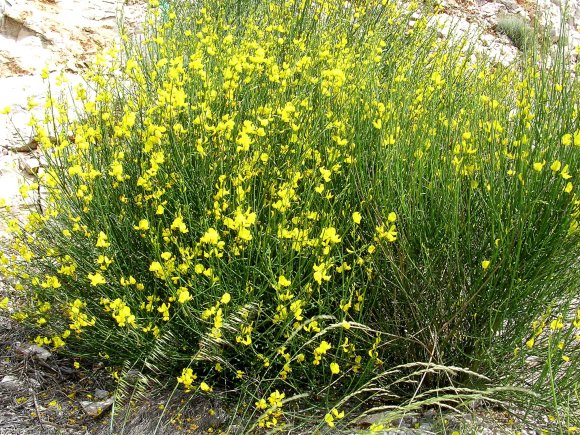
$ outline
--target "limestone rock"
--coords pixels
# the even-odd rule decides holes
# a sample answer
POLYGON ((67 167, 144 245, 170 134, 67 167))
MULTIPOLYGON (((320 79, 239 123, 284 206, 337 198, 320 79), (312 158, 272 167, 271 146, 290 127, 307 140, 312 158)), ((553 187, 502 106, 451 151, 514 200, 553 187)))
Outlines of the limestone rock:
POLYGON ((112 397, 106 400, 94 402, 90 401, 81 401, 80 404, 86 414, 92 417, 97 417, 107 410, 112 406, 114 400, 112 397))
POLYGON ((16 377, 11 375, 5 375, 0 382, 0 389, 2 389, 12 391, 18 390, 24 387, 24 382, 20 380, 16 377))
POLYGON ((42 157, 32 156, 20 156, 18 160, 20 170, 28 175, 33 176, 37 176, 41 167, 45 167, 46 163, 42 157))
POLYGON ((0 22, 0 76, 10 76, 39 73, 46 65, 60 65, 74 71, 91 60, 100 48, 106 47, 119 38, 117 18, 123 11, 123 21, 128 29, 135 31, 144 20, 145 6, 141 3, 123 6, 123 0, 63 0, 51 2, 40 0, 0 0, 0 11, 2 18, 0 22))
POLYGON ((105 390, 97 388, 94 393, 93 395, 95 399, 99 400, 103 400, 108 398, 109 396, 109 392, 105 390))
POLYGON ((29 126, 30 114, 23 111, 19 111, 7 116, 0 117, 0 147, 13 151, 20 152, 32 151, 38 147, 34 139, 35 133, 32 127, 29 126))
POLYGON ((464 18, 457 16, 444 13, 434 15, 431 25, 437 25, 437 30, 439 37, 444 38, 460 39, 466 36, 469 37, 477 32, 477 26, 469 22, 464 18))
POLYGON ((43 347, 39 346, 35 344, 30 345, 24 344, 16 347, 15 351, 19 354, 25 357, 30 357, 38 359, 44 361, 51 357, 52 353, 47 349, 43 347))

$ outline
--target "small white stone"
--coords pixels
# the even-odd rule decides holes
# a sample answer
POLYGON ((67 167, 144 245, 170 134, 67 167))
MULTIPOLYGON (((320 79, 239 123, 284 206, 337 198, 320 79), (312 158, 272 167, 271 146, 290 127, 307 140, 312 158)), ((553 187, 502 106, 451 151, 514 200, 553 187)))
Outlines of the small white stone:
POLYGON ((5 375, 0 382, 0 389, 10 390, 12 391, 17 390, 23 387, 24 383, 16 377, 9 375, 5 375))
POLYGON ((112 397, 104 401, 99 401, 95 402, 89 401, 81 401, 80 404, 86 414, 92 417, 97 417, 107 410, 107 409, 111 407, 113 403, 113 399, 112 397))
POLYGON ((30 345, 21 345, 15 348, 16 352, 17 352, 24 356, 28 357, 29 356, 41 360, 45 361, 51 357, 52 353, 47 349, 43 347, 34 344, 30 345))

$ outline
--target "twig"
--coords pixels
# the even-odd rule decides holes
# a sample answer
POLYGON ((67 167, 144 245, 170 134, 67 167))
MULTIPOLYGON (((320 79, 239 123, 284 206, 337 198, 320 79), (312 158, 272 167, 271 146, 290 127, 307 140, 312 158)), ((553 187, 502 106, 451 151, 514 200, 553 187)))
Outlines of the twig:
POLYGON ((29 392, 31 393, 33 400, 36 412, 36 416, 41 427, 44 429, 44 423, 42 419, 41 420, 40 410, 34 389, 31 387, 29 387, 29 392))

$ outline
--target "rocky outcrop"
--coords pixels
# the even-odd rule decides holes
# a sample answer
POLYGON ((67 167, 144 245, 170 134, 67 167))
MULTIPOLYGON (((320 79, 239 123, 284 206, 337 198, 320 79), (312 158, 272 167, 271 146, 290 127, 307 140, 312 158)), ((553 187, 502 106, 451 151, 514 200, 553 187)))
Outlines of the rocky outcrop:
POLYGON ((491 57, 504 64, 509 64, 516 58, 519 52, 510 39, 498 30, 498 21, 503 17, 510 16, 521 17, 532 27, 536 26, 549 34, 554 45, 562 40, 569 51, 572 62, 576 62, 579 54, 575 49, 580 45, 580 0, 541 0, 528 2, 524 0, 457 0, 440 0, 440 7, 444 12, 440 16, 445 23, 444 27, 448 31, 452 28, 464 33, 468 33, 479 38, 476 44, 476 51, 485 52, 491 57))
MULTIPOLYGON (((41 78, 40 72, 47 67, 49 71, 63 70, 67 72, 65 86, 73 86, 83 80, 79 74, 86 65, 93 60, 98 50, 106 47, 119 38, 121 24, 129 34, 139 31, 145 15, 145 1, 139 0, 126 5, 120 0, 0 0, 0 110, 9 107, 9 115, 0 115, 0 201, 9 207, 13 216, 18 217, 20 210, 36 207, 40 203, 39 192, 31 191, 26 199, 22 197, 19 187, 24 183, 33 183, 43 165, 36 148, 35 133, 29 122, 32 114, 41 121, 44 117, 44 107, 47 91, 47 82, 41 78)), ((50 74, 51 89, 57 91, 56 74, 50 74)), ((0 221, 0 234, 6 222, 0 221)))
POLYGON ((437 31, 440 38, 446 39, 451 37, 457 40, 461 38, 466 38, 471 41, 475 53, 481 53, 486 55, 493 60, 506 65, 512 64, 519 54, 518 50, 506 36, 497 34, 490 29, 486 29, 474 21, 468 21, 468 19, 457 14, 440 13, 435 15, 430 23, 437 27, 437 31))
POLYGON ((93 58, 99 48, 104 47, 118 37, 119 23, 117 18, 123 6, 123 25, 130 29, 135 29, 138 22, 142 22, 145 10, 143 2, 124 6, 120 0, 0 0, 0 77, 38 73, 48 64, 53 68, 59 65, 69 71, 77 71, 93 58))

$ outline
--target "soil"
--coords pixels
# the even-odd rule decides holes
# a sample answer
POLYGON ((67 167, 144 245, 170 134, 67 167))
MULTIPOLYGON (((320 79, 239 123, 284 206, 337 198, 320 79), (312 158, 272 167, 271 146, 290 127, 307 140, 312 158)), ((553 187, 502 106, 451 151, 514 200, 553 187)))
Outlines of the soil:
POLYGON ((83 365, 76 369, 74 360, 52 353, 45 359, 30 351, 29 332, 15 321, 3 316, 0 320, 0 435, 44 435, 63 434, 68 435, 87 434, 102 435, 122 431, 126 434, 168 434, 208 433, 223 427, 226 413, 216 404, 209 401, 197 400, 193 403, 188 403, 188 397, 180 393, 174 394, 170 402, 170 391, 163 391, 150 397, 128 403, 123 406, 117 404, 116 418, 112 424, 112 408, 105 409, 97 415, 89 415, 85 409, 88 403, 100 403, 114 395, 116 386, 103 364, 83 365))

